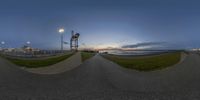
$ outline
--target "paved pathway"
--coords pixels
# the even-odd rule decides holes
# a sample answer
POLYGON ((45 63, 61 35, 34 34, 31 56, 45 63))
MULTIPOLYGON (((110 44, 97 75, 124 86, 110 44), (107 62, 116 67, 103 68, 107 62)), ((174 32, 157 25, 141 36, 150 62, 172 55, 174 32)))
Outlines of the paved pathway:
POLYGON ((190 54, 184 61, 180 63, 165 70, 149 72, 140 72, 133 70, 129 70, 118 66, 118 65, 107 60, 98 55, 80 65, 80 66, 68 71, 59 74, 49 75, 43 75, 30 73, 20 69, 12 64, 0 58, 0 100, 200 100, 200 56, 196 54, 190 54))
POLYGON ((55 74, 64 72, 72 69, 77 67, 82 63, 81 59, 81 55, 79 51, 78 53, 77 53, 69 58, 63 61, 53 65, 47 67, 35 68, 24 68, 24 70, 34 73, 41 74, 55 74))

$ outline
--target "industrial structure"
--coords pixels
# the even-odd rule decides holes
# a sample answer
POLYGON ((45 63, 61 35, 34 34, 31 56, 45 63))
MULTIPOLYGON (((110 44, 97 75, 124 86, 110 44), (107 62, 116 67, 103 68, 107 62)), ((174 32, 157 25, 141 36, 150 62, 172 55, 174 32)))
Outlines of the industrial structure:
POLYGON ((72 34, 70 41, 70 45, 71 51, 77 51, 78 49, 78 41, 80 34, 79 33, 75 33, 72 29, 71 36, 72 34))

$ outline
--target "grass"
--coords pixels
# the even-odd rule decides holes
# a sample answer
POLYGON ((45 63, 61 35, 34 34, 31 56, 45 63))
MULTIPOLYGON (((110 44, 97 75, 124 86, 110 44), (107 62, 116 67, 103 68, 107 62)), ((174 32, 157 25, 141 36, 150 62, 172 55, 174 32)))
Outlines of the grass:
POLYGON ((139 57, 132 57, 128 58, 112 55, 104 55, 102 56, 122 66, 126 68, 133 69, 140 71, 148 71, 159 70, 173 65, 178 63, 180 61, 181 57, 181 52, 177 52, 173 53, 169 53, 160 55, 153 56, 139 57))
POLYGON ((6 59, 7 59, 13 63, 17 65, 22 66, 29 68, 34 68, 43 67, 55 64, 64 60, 68 58, 74 54, 74 53, 70 54, 69 54, 57 57, 50 58, 41 60, 31 60, 19 59, 6 57, 6 59))
POLYGON ((96 53, 83 52, 81 52, 81 55, 82 61, 85 61, 90 58, 94 56, 95 54, 96 53))

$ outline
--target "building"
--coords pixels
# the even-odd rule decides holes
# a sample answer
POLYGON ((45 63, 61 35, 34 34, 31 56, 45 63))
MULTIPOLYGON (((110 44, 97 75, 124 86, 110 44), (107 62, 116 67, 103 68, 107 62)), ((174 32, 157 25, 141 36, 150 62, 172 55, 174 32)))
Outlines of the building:
POLYGON ((195 48, 193 49, 191 50, 193 51, 200 51, 200 48, 195 48))

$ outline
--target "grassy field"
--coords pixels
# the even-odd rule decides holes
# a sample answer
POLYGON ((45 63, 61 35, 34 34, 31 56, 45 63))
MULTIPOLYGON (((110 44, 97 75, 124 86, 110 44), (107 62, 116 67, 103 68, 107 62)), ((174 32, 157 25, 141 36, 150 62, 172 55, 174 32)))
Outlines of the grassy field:
POLYGON ((96 54, 94 53, 82 52, 81 53, 82 61, 84 61, 94 56, 96 54))
POLYGON ((104 55, 102 56, 122 66, 126 68, 134 69, 140 71, 150 71, 162 69, 173 65, 179 62, 181 58, 181 54, 180 52, 176 52, 174 53, 170 53, 159 55, 152 56, 136 57, 126 58, 118 56, 112 55, 104 55))
POLYGON ((68 58, 74 54, 74 53, 70 54, 69 54, 57 57, 50 58, 41 60, 31 60, 17 59, 6 57, 6 59, 7 59, 13 63, 17 65, 29 68, 34 68, 43 67, 55 64, 64 60, 68 58))

